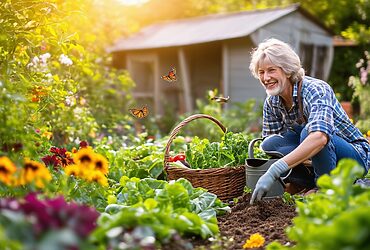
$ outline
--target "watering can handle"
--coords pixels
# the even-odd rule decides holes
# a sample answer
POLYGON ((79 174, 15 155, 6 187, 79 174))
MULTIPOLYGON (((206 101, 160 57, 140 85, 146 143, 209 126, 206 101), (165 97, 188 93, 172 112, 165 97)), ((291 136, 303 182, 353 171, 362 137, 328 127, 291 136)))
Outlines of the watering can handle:
POLYGON ((250 158, 254 158, 254 144, 259 141, 261 141, 264 139, 262 138, 255 138, 257 139, 253 139, 249 144, 248 149, 248 157, 250 158))

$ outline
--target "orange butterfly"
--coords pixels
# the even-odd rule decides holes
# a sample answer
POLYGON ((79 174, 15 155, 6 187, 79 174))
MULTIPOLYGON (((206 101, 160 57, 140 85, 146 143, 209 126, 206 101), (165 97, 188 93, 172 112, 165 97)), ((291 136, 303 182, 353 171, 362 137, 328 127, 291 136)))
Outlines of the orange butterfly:
POLYGON ((227 97, 223 97, 219 96, 221 97, 213 97, 210 99, 220 103, 224 103, 229 102, 227 101, 231 98, 229 96, 227 97))
POLYGON ((142 109, 138 109, 134 108, 133 109, 129 109, 130 113, 135 117, 141 119, 141 118, 145 118, 149 113, 147 106, 143 106, 142 109))
POLYGON ((169 75, 165 75, 161 76, 162 79, 168 82, 172 82, 177 80, 176 73, 176 68, 174 67, 172 67, 171 71, 167 74, 169 75))

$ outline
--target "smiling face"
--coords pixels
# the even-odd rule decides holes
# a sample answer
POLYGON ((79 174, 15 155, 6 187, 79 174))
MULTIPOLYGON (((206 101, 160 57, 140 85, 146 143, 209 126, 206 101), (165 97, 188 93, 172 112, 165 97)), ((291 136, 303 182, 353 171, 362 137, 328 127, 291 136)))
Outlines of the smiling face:
POLYGON ((272 96, 279 95, 283 97, 286 96, 291 95, 292 91, 292 85, 289 80, 289 76, 279 67, 275 65, 266 57, 264 58, 259 65, 258 70, 258 76, 260 81, 262 85, 265 89, 267 94, 272 96))

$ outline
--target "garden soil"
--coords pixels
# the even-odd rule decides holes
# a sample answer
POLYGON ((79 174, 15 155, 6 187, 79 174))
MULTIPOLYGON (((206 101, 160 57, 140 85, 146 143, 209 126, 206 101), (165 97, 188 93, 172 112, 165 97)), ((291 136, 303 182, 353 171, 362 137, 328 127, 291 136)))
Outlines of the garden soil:
MULTIPOLYGON (((259 233, 265 238, 265 242, 264 246, 256 249, 265 249, 266 244, 277 241, 284 245, 288 245, 292 244, 287 237, 285 233, 285 229, 292 224, 292 220, 297 214, 295 210, 295 206, 286 204, 282 200, 281 198, 268 198, 258 202, 253 205, 249 205, 251 194, 245 194, 239 198, 238 201, 231 209, 232 212, 218 218, 218 222, 221 235, 221 239, 219 241, 213 242, 214 248, 217 244, 217 249, 228 250, 243 249, 243 246, 248 238, 255 233, 259 233)), ((193 246, 197 249, 211 249, 212 244, 213 243, 207 240, 193 239, 192 242, 193 246)))

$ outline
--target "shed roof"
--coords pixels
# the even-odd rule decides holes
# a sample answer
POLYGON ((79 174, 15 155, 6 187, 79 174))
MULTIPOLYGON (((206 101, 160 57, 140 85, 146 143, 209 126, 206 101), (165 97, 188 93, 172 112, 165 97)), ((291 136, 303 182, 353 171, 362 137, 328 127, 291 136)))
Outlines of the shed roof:
MULTIPOLYGON (((317 23, 307 12, 303 11, 297 4, 284 8, 280 8, 260 10, 221 14, 216 14, 199 17, 163 22, 151 25, 146 27, 129 37, 118 40, 113 46, 108 49, 110 52, 170 47, 180 46, 203 43, 228 39, 243 37, 249 35, 258 29, 276 20, 297 10, 299 10, 306 16, 310 17, 317 23)), ((318 23, 325 29, 320 23, 318 23)))

